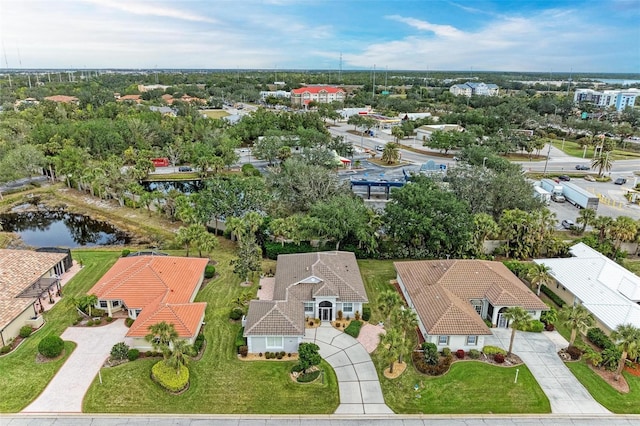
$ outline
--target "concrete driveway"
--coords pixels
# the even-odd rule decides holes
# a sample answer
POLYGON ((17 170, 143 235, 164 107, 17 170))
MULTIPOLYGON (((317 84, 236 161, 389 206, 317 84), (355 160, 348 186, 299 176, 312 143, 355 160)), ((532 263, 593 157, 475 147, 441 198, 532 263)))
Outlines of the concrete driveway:
POLYGON ((123 320, 117 320, 108 325, 97 327, 68 327, 60 337, 64 340, 68 340, 77 343, 76 348, 39 397, 21 412, 26 413, 82 413, 82 404, 84 396, 90 385, 110 353, 112 346, 117 343, 124 341, 124 337, 128 330, 123 320))
POLYGON ((334 369, 339 384, 340 404, 334 414, 393 414, 392 410, 385 404, 376 369, 367 351, 356 339, 334 328, 328 323, 323 323, 319 328, 306 329, 304 341, 315 343, 320 347, 320 354, 334 369))
MULTIPOLYGON (((552 414, 610 414, 610 412, 598 403, 575 377, 556 353, 562 348, 569 345, 556 331, 549 337, 548 332, 536 333, 518 331, 514 341, 513 352, 521 358, 533 375, 550 401, 552 414)), ((485 336, 485 345, 498 346, 508 350, 511 333, 511 329, 492 328, 493 336, 485 336)))

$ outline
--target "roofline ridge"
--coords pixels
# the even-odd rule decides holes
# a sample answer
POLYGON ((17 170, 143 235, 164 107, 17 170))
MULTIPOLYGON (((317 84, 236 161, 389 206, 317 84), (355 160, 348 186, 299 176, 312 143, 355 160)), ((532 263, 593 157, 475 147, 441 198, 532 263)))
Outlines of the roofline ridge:
MULTIPOLYGON (((275 306, 283 317, 287 319, 287 320, 293 327, 293 328, 297 329, 298 327, 295 326, 295 321, 293 321, 278 305, 280 304, 277 302, 276 301, 275 306)), ((284 303, 288 303, 288 301, 281 301, 284 303)))
POLYGON ((172 305, 170 304, 165 303, 164 306, 168 308, 173 313, 180 324, 193 335, 193 331, 186 325, 178 313, 174 310, 172 305))
POLYGON ((271 302, 274 304, 273 305, 259 320, 254 323, 252 327, 251 327, 247 329, 246 327, 244 333, 246 334, 250 332, 252 330, 259 324, 275 309, 277 302, 275 301, 264 301, 267 302, 271 302))

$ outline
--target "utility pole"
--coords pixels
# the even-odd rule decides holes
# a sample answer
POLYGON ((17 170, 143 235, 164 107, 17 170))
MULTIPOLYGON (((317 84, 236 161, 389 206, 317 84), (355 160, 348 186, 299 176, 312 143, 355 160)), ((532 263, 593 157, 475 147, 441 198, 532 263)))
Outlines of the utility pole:
POLYGON ((373 80, 372 95, 373 100, 375 97, 375 67, 376 67, 374 63, 373 70, 373 80))
POLYGON ((547 176, 546 175, 547 167, 550 155, 551 146, 552 144, 550 139, 549 144, 547 158, 546 157, 545 165, 543 173, 543 178, 547 176))

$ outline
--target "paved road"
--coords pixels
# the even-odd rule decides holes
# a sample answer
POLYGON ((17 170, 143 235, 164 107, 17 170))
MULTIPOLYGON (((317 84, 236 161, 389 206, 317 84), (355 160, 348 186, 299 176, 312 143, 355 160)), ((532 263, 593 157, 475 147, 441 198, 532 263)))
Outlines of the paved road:
MULTIPOLYGON (((547 396, 550 402, 552 413, 557 414, 606 414, 611 413, 598 403, 593 398, 565 365, 556 352, 569 344, 555 331, 553 342, 543 333, 517 332, 514 342, 513 350, 525 363, 547 396)), ((508 349, 511 333, 511 329, 503 329, 495 328, 491 330, 494 335, 485 337, 485 344, 497 346, 508 349)))
POLYGON ((319 328, 306 329, 304 342, 315 342, 320 348, 320 354, 334 369, 338 380, 340 399, 340 404, 335 413, 340 414, 392 414, 393 412, 385 403, 375 367, 369 355, 363 346, 354 338, 334 328, 328 323, 323 323, 319 328))
MULTIPOLYGON (((124 336, 128 330, 123 320, 117 320, 108 325, 97 327, 68 327, 61 336, 63 340, 69 340, 77 343, 77 347, 37 399, 21 412, 25 413, 81 413, 84 395, 108 356, 113 345, 124 340, 124 336)), ((4 425, 4 419, 0 424, 4 425)))
POLYGON ((569 416, 547 415, 488 415, 468 416, 442 415, 426 416, 422 415, 388 416, 377 415, 343 416, 334 415, 324 416, 280 416, 276 415, 266 416, 254 415, 238 416, 216 415, 133 415, 129 416, 113 415, 44 416, 38 417, 20 415, 0 416, 0 425, 5 426, 21 426, 26 425, 49 426, 72 425, 108 426, 121 425, 146 425, 161 426, 165 425, 196 426, 210 425, 221 426, 371 426, 479 426, 549 426, 554 425, 597 426, 605 424, 609 426, 632 426, 640 423, 640 416, 569 416))

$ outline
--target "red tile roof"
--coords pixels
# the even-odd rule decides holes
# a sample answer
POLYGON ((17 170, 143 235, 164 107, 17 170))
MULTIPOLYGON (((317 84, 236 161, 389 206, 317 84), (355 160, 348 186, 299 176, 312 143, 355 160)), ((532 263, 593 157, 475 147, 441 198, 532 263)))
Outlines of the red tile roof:
POLYGON ((337 93, 341 92, 344 93, 343 89, 333 86, 307 86, 302 88, 294 89, 291 92, 294 94, 302 94, 306 92, 311 93, 318 93, 322 92, 333 93, 337 93))
POLYGON ((136 337, 148 334, 148 326, 164 320, 173 324, 181 337, 192 337, 203 316, 206 303, 191 303, 202 280, 208 260, 201 258, 190 258, 167 256, 133 256, 119 259, 114 265, 94 286, 88 293, 97 295, 100 300, 121 300, 128 309, 143 309, 126 335, 136 337))
POLYGON ((79 101, 78 97, 63 95, 55 95, 53 96, 45 97, 44 100, 63 103, 74 103, 79 101))

